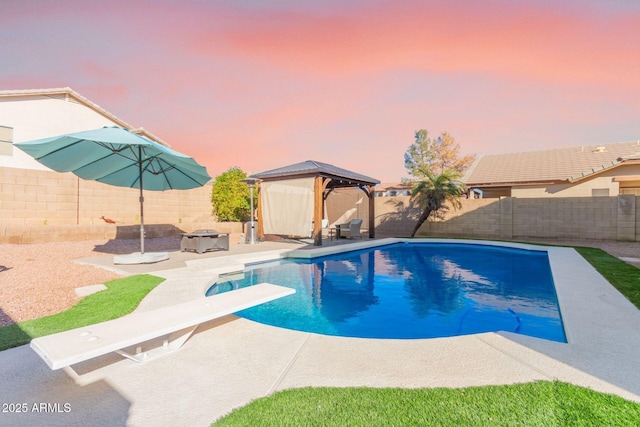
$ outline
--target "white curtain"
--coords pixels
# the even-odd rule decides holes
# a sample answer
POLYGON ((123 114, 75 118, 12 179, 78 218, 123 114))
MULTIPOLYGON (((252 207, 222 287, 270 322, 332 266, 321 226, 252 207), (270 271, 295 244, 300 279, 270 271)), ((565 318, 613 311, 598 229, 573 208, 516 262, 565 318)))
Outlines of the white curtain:
POLYGON ((309 237, 312 232, 312 225, 314 205, 314 177, 274 181, 261 183, 261 203, 264 234, 277 234, 302 237, 309 237))

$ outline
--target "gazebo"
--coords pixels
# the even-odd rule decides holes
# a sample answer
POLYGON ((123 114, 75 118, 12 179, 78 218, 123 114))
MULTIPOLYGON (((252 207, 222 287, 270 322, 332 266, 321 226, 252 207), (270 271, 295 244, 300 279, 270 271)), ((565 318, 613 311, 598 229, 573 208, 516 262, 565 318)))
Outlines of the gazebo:
POLYGON ((322 222, 325 202, 329 193, 338 188, 358 188, 366 194, 369 200, 369 238, 375 237, 374 187, 381 182, 373 178, 328 164, 310 160, 251 175, 251 178, 260 180, 258 211, 258 236, 264 238, 265 233, 300 235, 311 230, 315 246, 322 246, 322 222))

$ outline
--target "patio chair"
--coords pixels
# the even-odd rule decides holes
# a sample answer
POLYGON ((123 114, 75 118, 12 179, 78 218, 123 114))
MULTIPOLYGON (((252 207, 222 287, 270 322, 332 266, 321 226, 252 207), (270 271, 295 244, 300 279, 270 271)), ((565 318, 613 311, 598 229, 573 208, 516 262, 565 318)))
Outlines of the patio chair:
POLYGON ((342 239, 342 237, 346 238, 350 238, 352 239, 356 237, 362 238, 360 230, 362 223, 362 219, 355 219, 348 222, 350 223, 340 224, 337 226, 338 230, 338 234, 342 239))

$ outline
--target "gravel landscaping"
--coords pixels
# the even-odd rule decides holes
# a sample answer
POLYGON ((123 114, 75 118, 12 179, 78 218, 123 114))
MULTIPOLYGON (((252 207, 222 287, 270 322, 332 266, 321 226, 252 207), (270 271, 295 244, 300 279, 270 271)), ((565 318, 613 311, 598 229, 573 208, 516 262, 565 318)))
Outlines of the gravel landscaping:
MULTIPOLYGON (((0 326, 54 314, 72 307, 80 298, 75 294, 75 288, 103 283, 121 276, 113 272, 92 266, 76 264, 74 259, 129 253, 139 251, 140 240, 98 240, 17 245, 11 244, 0 245, 0 326)), ((161 238, 145 240, 145 251, 157 251, 174 250, 179 248, 179 238, 161 238)))

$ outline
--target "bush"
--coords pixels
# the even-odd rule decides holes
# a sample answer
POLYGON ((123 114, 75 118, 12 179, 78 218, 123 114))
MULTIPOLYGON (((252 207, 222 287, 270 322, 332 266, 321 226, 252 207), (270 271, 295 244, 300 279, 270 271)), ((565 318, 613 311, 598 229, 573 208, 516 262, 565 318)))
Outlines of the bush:
POLYGON ((213 214, 218 221, 231 221, 233 222, 246 221, 250 219, 250 194, 248 186, 241 180, 247 177, 246 173, 237 167, 233 167, 215 178, 212 188, 212 194, 213 214))

